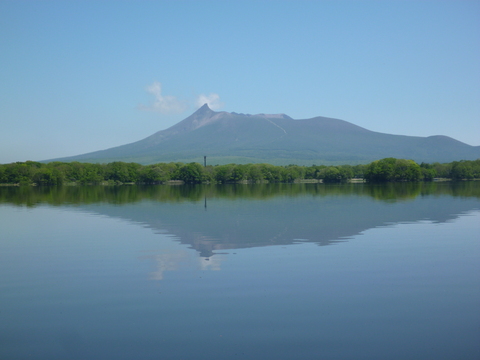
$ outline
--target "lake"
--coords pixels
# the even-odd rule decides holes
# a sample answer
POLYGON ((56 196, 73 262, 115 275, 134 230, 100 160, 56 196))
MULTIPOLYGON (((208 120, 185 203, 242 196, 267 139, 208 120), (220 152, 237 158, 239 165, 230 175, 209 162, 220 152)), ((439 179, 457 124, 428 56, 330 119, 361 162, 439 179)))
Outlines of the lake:
POLYGON ((373 184, 275 184, 243 185, 0 187, 0 359, 303 359, 480 359, 480 182, 373 184))

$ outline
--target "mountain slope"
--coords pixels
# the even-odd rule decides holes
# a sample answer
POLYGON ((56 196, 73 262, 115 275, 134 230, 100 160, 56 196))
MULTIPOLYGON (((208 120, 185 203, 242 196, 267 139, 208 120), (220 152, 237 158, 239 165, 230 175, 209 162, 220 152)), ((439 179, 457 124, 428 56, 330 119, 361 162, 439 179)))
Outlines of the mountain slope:
POLYGON ((176 161, 203 161, 203 156, 207 156, 210 164, 236 162, 236 163, 265 162, 276 164, 296 164, 365 163, 385 157, 407 158, 420 162, 448 162, 456 160, 471 160, 480 158, 480 147, 474 147, 445 136, 417 137, 385 134, 371 131, 342 120, 320 117, 302 120, 295 120, 283 114, 271 115, 262 114, 252 115, 213 111, 205 104, 193 114, 170 128, 158 132, 142 140, 130 144, 67 158, 55 159, 61 161, 105 162, 118 161, 138 162, 143 164, 176 161))

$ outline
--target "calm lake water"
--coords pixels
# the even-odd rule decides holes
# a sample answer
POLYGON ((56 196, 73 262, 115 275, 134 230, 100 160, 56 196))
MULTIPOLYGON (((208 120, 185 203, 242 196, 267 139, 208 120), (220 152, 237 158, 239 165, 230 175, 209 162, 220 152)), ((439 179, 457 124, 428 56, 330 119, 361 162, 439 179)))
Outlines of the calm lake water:
POLYGON ((43 188, 0 187, 0 359, 310 359, 480 359, 480 182, 369 185, 363 184, 329 185, 317 184, 267 185, 77 187, 43 188))

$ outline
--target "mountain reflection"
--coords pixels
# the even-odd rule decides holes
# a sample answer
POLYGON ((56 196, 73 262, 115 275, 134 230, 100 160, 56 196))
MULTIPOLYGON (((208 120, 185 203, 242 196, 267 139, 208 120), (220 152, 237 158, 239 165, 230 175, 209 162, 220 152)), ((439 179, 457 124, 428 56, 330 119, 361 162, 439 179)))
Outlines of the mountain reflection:
MULTIPOLYGON (((192 260, 188 251, 184 250, 178 251, 164 251, 160 254, 145 255, 140 257, 141 260, 151 260, 155 265, 156 269, 150 273, 150 279, 158 281, 163 280, 165 272, 170 271, 176 271, 186 264, 191 264, 192 260)), ((198 269, 203 270, 209 270, 213 271, 220 270, 221 260, 219 257, 205 257, 199 256, 192 262, 196 264, 198 269)))
MULTIPOLYGON (((0 187, 0 202, 19 205, 34 206, 47 203, 55 206, 65 206, 141 224, 159 233, 171 235, 176 240, 198 251, 200 256, 198 266, 215 270, 220 268, 220 263, 212 256, 219 251, 273 245, 284 245, 308 241, 323 246, 346 240, 371 228, 392 224, 427 220, 435 222, 444 222, 455 218, 460 214, 480 207, 480 182, 462 182, 458 183, 410 183, 377 185, 361 184, 328 185, 320 184, 270 184, 248 185, 172 186, 131 186, 39 187, 0 187)), ((157 264, 157 270, 151 274, 152 279, 161 280, 165 271, 175 270, 187 255, 183 253, 144 255, 157 264)))

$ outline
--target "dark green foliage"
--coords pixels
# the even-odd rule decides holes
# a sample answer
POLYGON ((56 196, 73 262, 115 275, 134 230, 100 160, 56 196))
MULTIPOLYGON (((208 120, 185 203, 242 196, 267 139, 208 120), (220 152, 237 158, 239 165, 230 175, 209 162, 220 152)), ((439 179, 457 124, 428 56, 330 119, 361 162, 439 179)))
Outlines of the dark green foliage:
POLYGON ((304 179, 305 177, 305 167, 298 166, 296 165, 289 165, 282 169, 282 182, 286 182, 288 183, 293 182, 298 179, 304 179))
POLYGON ((321 169, 317 172, 317 179, 321 179, 327 183, 332 183, 345 182, 352 178, 354 174, 352 167, 348 165, 343 165, 339 166, 333 166, 325 167, 321 169))
POLYGON ((363 178, 370 182, 380 182, 431 181, 436 177, 449 178, 455 180, 480 179, 480 160, 470 161, 457 161, 447 164, 436 163, 432 164, 423 163, 419 165, 412 160, 385 158, 366 165, 312 166, 301 166, 297 165, 277 166, 269 164, 230 164, 205 167, 198 163, 162 163, 144 166, 136 163, 115 162, 106 164, 52 162, 47 164, 29 161, 0 165, 0 184, 41 185, 61 185, 66 183, 89 184, 121 184, 125 183, 156 184, 177 180, 192 184, 207 183, 267 182, 276 183, 290 183, 300 180, 322 181, 326 183, 346 182, 353 178, 363 178))
POLYGON ((455 161, 450 164, 451 166, 449 170, 449 178, 456 180, 462 180, 466 179, 467 180, 476 178, 480 178, 480 159, 473 161, 458 161, 460 162, 455 161))
POLYGON ((138 176, 139 182, 147 184, 155 184, 165 182, 173 178, 178 169, 178 164, 172 163, 163 163, 161 164, 157 164, 145 166, 140 168, 138 176))
POLYGON ((143 166, 139 164, 135 163, 114 162, 106 165, 105 168, 105 178, 109 180, 117 182, 126 183, 137 182, 139 179, 139 171, 143 166))
POLYGON ((202 183, 203 181, 203 168, 200 164, 192 162, 193 163, 186 164, 180 167, 176 175, 176 178, 185 182, 186 183, 191 183, 193 184, 198 183, 202 183))
POLYGON ((33 178, 33 182, 39 185, 58 185, 63 183, 63 175, 58 169, 54 168, 45 167, 39 169, 34 173, 33 178))
POLYGON ((364 176, 366 168, 367 165, 361 164, 353 166, 352 165, 353 177, 356 178, 364 178, 364 176))
POLYGON ((232 180, 233 168, 234 164, 229 164, 231 165, 219 165, 215 167, 214 176, 214 180, 217 182, 222 183, 226 183, 232 180))
POLYGON ((420 167, 422 172, 422 176, 424 181, 431 181, 436 177, 437 173, 433 165, 421 162, 420 167))
POLYGON ((381 160, 375 161, 368 165, 365 172, 365 179, 370 182, 379 182, 402 181, 418 181, 423 179, 422 175, 422 171, 419 165, 412 160, 390 158, 386 158, 381 160))

